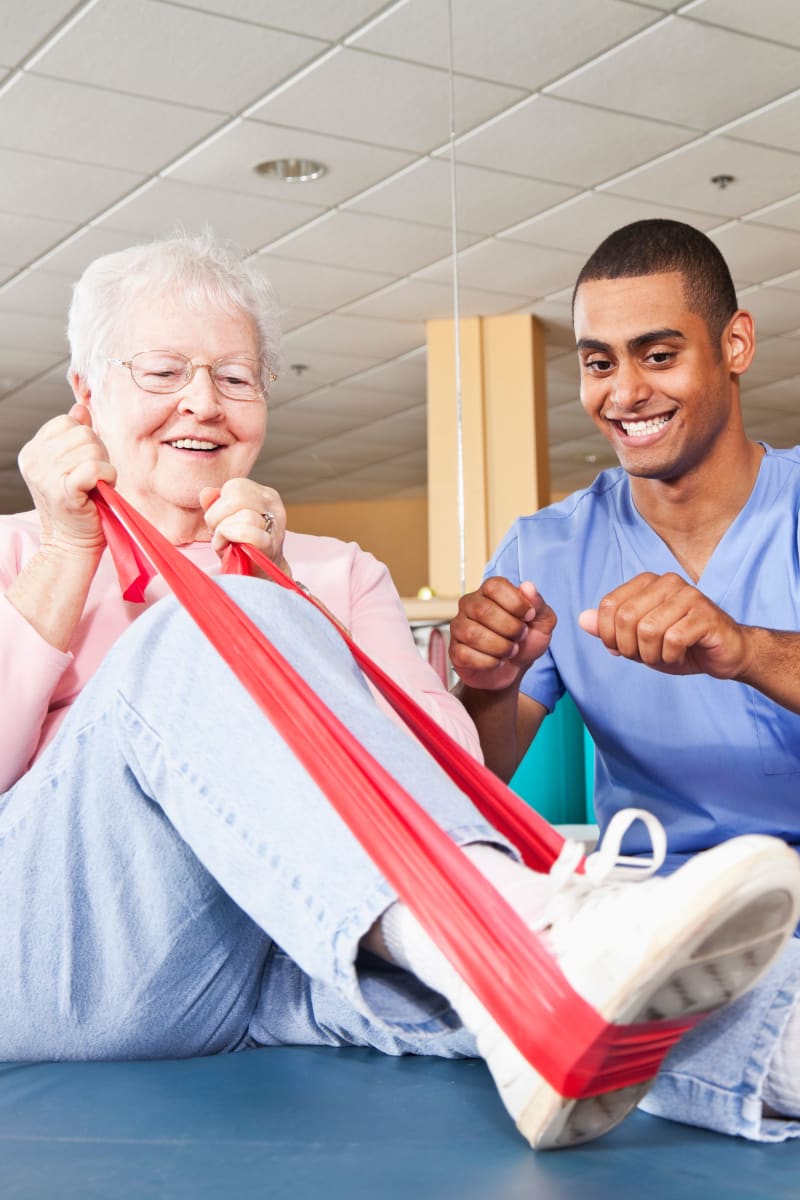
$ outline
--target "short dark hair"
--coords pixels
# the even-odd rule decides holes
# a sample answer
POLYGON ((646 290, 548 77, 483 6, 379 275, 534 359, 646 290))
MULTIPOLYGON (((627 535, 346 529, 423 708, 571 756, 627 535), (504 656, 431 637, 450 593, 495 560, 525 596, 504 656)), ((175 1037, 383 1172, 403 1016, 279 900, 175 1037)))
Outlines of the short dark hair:
POLYGON ((683 277, 686 300, 691 311, 698 313, 704 318, 712 341, 718 346, 724 328, 738 307, 735 289, 729 269, 720 251, 707 236, 688 224, 669 219, 645 219, 628 224, 607 237, 592 254, 579 274, 573 293, 573 308, 579 287, 586 281, 632 277, 680 271, 683 277))

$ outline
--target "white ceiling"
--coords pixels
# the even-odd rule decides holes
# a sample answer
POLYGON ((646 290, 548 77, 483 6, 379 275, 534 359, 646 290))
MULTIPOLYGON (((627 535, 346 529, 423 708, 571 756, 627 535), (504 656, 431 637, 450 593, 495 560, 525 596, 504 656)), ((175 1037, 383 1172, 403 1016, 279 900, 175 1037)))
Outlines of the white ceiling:
MULTIPOLYGON (((260 474, 294 503, 419 494, 426 489, 424 319, 452 314, 448 0, 83 0, 0 0, 0 512, 29 506, 14 463, 20 446, 46 418, 66 408, 64 323, 71 283, 93 256, 172 229, 207 225, 248 248, 276 285, 285 309, 285 372, 272 394, 270 432, 260 474), (285 156, 321 159, 330 171, 316 183, 286 186, 253 173, 255 162, 285 156)), ((463 316, 532 311, 544 320, 548 338, 551 457, 554 490, 567 491, 588 481, 609 456, 577 403, 577 376, 569 329, 569 288, 586 255, 612 228, 643 216, 674 215, 708 231, 729 259, 743 303, 755 313, 762 340, 743 400, 749 431, 784 446, 800 440, 800 2, 785 0, 452 0, 459 300, 463 316), (719 173, 736 177, 724 191, 710 181, 719 173)))

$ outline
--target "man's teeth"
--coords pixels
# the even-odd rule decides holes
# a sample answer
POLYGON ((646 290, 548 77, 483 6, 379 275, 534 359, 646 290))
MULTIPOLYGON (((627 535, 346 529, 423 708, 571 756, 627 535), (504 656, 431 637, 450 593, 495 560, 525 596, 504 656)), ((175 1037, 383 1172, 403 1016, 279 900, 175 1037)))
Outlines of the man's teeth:
POLYGON ((198 450, 210 451, 219 448, 217 443, 184 438, 169 442, 172 446, 179 449, 198 450))
POLYGON ((671 419, 670 415, 667 415, 647 420, 627 421, 620 421, 620 424, 625 432, 629 437, 645 436, 656 432, 671 419))

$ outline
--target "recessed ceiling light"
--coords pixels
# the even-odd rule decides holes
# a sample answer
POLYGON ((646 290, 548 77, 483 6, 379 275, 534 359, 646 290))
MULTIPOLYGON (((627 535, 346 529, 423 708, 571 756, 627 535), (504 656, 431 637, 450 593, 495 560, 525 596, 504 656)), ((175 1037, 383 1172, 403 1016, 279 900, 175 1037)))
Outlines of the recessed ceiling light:
POLYGON ((288 183, 297 183, 308 182, 318 179, 327 173, 328 167, 324 164, 314 160, 303 158, 284 158, 261 162, 255 165, 253 169, 257 174, 262 175, 288 183))

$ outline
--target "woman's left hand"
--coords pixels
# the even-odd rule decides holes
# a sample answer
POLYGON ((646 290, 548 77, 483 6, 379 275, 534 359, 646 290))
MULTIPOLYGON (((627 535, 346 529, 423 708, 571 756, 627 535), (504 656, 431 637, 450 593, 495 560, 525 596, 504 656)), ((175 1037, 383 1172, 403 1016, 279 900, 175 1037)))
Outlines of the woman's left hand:
POLYGON ((221 490, 209 487, 201 490, 199 500, 204 510, 206 523, 212 535, 212 546, 221 557, 230 543, 250 544, 265 554, 291 578, 291 569, 284 556, 284 541, 286 529, 286 514, 280 495, 273 489, 246 478, 236 478, 226 481, 221 490))

